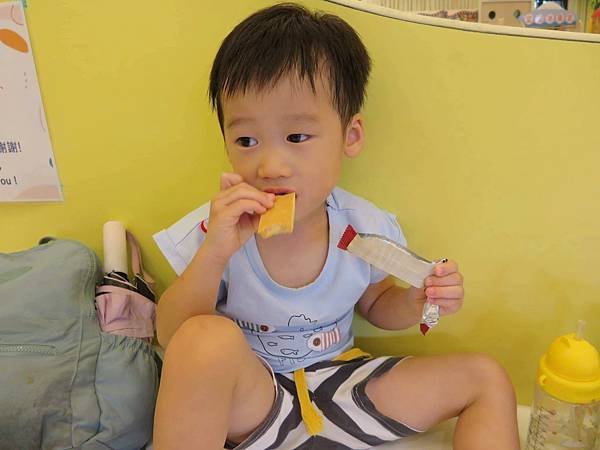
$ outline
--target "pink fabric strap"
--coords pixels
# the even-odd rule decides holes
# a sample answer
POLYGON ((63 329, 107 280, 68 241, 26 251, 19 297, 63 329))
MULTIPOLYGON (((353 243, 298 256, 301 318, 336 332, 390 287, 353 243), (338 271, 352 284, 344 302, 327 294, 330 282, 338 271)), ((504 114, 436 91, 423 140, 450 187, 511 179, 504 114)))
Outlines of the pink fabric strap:
POLYGON ((138 275, 146 281, 150 287, 153 287, 155 283, 154 279, 143 269, 141 250, 137 240, 134 235, 130 232, 126 230, 127 239, 131 249, 131 263, 134 275, 138 275))

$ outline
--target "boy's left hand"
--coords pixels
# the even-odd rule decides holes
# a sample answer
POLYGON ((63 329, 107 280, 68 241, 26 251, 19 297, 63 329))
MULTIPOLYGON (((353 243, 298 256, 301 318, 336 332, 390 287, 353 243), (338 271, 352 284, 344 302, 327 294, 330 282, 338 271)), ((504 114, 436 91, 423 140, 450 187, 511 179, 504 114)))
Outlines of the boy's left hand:
POLYGON ((458 265, 456 261, 448 260, 447 262, 436 264, 433 274, 425 279, 425 287, 421 289, 411 287, 417 303, 421 308, 428 298, 431 303, 440 305, 440 315, 447 315, 455 313, 462 307, 464 294, 463 281, 463 276, 458 270, 458 265))

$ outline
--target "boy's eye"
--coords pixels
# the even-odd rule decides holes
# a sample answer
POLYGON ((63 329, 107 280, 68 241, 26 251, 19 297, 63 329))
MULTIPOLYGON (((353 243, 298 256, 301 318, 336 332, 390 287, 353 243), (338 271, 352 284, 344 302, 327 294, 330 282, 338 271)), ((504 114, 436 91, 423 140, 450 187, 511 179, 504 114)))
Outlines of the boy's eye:
POLYGON ((309 137, 308 135, 304 134, 292 134, 287 137, 287 139, 288 141, 294 143, 300 143, 306 141, 309 137))
POLYGON ((256 139, 251 137, 241 137, 236 140, 237 144, 243 147, 250 147, 254 146, 258 143, 256 139))

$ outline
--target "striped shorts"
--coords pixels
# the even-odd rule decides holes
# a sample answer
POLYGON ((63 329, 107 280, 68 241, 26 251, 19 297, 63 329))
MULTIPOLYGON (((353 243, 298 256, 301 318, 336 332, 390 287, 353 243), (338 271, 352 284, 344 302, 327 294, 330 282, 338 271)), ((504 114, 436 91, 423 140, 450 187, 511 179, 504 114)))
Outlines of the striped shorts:
POLYGON ((246 440, 239 444, 227 442, 224 448, 240 450, 305 450, 312 449, 325 450, 366 449, 420 432, 383 415, 377 411, 365 392, 366 385, 369 380, 386 372, 404 358, 400 357, 385 357, 371 358, 367 356, 361 356, 350 361, 338 360, 319 362, 304 369, 302 384, 308 392, 307 400, 322 418, 322 427, 316 435, 311 435, 303 421, 301 402, 302 393, 294 373, 272 373, 276 389, 276 396, 273 407, 266 419, 246 440))

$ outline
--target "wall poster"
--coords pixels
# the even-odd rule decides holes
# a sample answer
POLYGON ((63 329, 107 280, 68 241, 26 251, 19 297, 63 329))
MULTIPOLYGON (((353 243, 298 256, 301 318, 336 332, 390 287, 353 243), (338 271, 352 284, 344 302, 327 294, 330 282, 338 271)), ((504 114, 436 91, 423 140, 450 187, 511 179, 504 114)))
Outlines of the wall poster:
POLYGON ((63 197, 41 97, 22 1, 0 2, 0 202, 62 201, 63 197))

